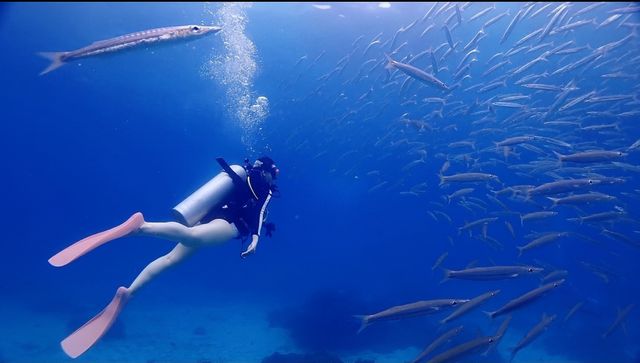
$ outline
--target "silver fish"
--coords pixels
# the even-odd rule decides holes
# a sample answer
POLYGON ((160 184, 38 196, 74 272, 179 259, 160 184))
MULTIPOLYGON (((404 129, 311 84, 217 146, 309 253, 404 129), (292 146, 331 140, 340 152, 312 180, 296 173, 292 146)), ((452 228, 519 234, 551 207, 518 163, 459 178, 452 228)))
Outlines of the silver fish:
POLYGON ((512 300, 499 309, 493 312, 486 312, 488 316, 492 318, 503 314, 516 309, 531 302, 532 301, 540 297, 545 293, 551 290, 560 286, 566 280, 562 279, 542 286, 532 290, 512 300))
POLYGON ((484 353, 481 354, 484 356, 486 356, 497 346, 507 330, 512 317, 510 314, 503 322, 494 336, 494 342, 492 342, 484 353))
POLYGON ((418 80, 424 83, 429 85, 434 86, 443 90, 448 91, 449 89, 446 84, 434 76, 408 64, 403 63, 396 61, 392 59, 387 55, 386 55, 388 62, 386 68, 389 69, 395 68, 398 69, 410 77, 418 80))
POLYGON ((576 303, 569 311, 565 317, 564 320, 565 324, 584 304, 584 301, 579 301, 581 302, 576 303))
POLYGON ((495 291, 490 291, 473 298, 469 301, 463 304, 448 316, 440 321, 442 323, 446 323, 457 318, 466 313, 475 307, 481 304, 492 297, 496 296, 501 290, 493 290, 495 291))
POLYGON ((552 208, 558 205, 573 204, 583 204, 595 202, 606 201, 612 201, 616 200, 616 197, 606 194, 595 192, 591 192, 589 193, 572 195, 567 197, 559 198, 548 197, 546 198, 553 202, 552 208))
POLYGON ((468 22, 471 22, 484 15, 490 11, 495 9, 495 2, 492 6, 482 10, 469 18, 468 22))
POLYGON ((449 28, 446 25, 442 27, 445 34, 447 41, 448 42, 451 49, 455 48, 455 45, 452 38, 449 28))
POLYGON ((448 252, 445 252, 437 259, 432 267, 432 271, 439 267, 447 256, 448 256, 448 252))
POLYGON ((358 332, 358 333, 365 329, 370 324, 377 321, 388 320, 392 320, 409 317, 412 317, 426 314, 435 313, 445 308, 457 306, 470 300, 467 299, 438 299, 434 300, 425 300, 403 305, 395 306, 377 313, 363 316, 355 316, 361 320, 362 324, 358 332))
POLYGON ((542 319, 539 323, 534 326, 521 340, 513 349, 511 355, 511 362, 519 350, 520 350, 530 343, 538 336, 545 331, 548 326, 556 317, 556 315, 548 316, 545 314, 543 314, 542 319))
POLYGON ((630 304, 622 310, 618 310, 618 314, 616 318, 616 319, 608 329, 602 336, 602 338, 607 338, 617 327, 617 326, 621 324, 629 313, 635 306, 635 304, 630 304))
POLYGON ((551 232, 537 238, 526 245, 522 246, 517 246, 519 253, 519 258, 523 252, 542 245, 552 242, 557 239, 563 237, 570 235, 568 232, 551 232))
POLYGON ((490 19, 486 22, 485 21, 484 25, 481 27, 486 30, 489 26, 495 23, 503 18, 503 17, 510 16, 510 11, 508 8, 506 11, 490 19))
POLYGON ((496 175, 484 173, 461 173, 457 174, 448 176, 440 175, 440 185, 455 182, 468 182, 491 181, 500 181, 496 175))
POLYGON ((463 326, 459 326, 446 332, 440 336, 436 339, 423 350, 413 361, 413 363, 417 363, 421 361, 429 354, 441 345, 460 333, 463 329, 463 326))
POLYGON ((522 9, 518 11, 518 12, 514 17, 505 30, 499 44, 503 44, 509 36, 513 31, 515 27, 515 25, 519 22, 520 18, 522 15, 522 9))
POLYGON ((194 39, 209 34, 213 34, 219 32, 222 28, 215 26, 189 25, 168 27, 152 29, 128 34, 105 40, 97 41, 87 46, 72 51, 60 52, 43 52, 37 53, 53 62, 39 74, 41 75, 48 73, 62 66, 68 61, 114 52, 146 44, 177 40, 183 40, 194 39))
POLYGON ((552 195, 571 191, 585 189, 600 184, 600 180, 594 179, 568 179, 552 182, 546 183, 531 189, 527 192, 529 196, 542 195, 552 195))
POLYGON ((552 211, 537 211, 539 212, 534 212, 523 215, 520 215, 521 226, 522 225, 523 225, 525 221, 541 219, 545 218, 552 217, 558 214, 558 212, 552 211))
POLYGON ((560 5, 561 9, 555 13, 555 14, 549 22, 548 22, 543 31, 540 35, 538 39, 538 43, 540 43, 551 31, 558 21, 560 17, 568 8, 564 5, 560 5))
POLYGON ((538 139, 538 137, 534 135, 524 135, 526 136, 522 136, 512 137, 499 142, 495 143, 497 147, 511 146, 523 143, 530 142, 534 141, 538 139))
POLYGON ((592 151, 580 152, 569 155, 563 155, 558 153, 554 151, 560 162, 564 162, 587 163, 608 161, 615 160, 625 157, 628 154, 618 151, 594 150, 596 151, 592 151))
POLYGON ((495 336, 489 336, 485 337, 480 337, 456 346, 434 357, 426 363, 439 363, 451 361, 456 358, 478 348, 492 344, 495 340, 495 336))
POLYGON ((619 218, 625 214, 625 211, 615 210, 610 211, 601 212, 582 217, 574 218, 570 218, 566 220, 571 221, 579 221, 581 224, 585 222, 597 222, 606 221, 619 218))
POLYGON ((488 267, 478 267, 455 271, 444 269, 444 277, 443 282, 450 278, 453 278, 469 280, 497 280, 513 278, 528 274, 540 273, 543 269, 538 267, 530 266, 492 266, 488 267))

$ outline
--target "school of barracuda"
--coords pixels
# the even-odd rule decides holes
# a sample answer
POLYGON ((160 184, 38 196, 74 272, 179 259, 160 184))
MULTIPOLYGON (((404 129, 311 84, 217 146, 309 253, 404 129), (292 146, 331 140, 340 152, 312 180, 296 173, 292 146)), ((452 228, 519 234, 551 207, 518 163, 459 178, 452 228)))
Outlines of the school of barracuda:
MULTIPOLYGON (((448 329, 416 358, 415 362, 443 362, 494 348, 507 331, 511 318, 525 313, 529 304, 566 289, 572 278, 564 267, 530 255, 549 247, 578 248, 582 242, 599 246, 604 254, 616 255, 609 248, 636 255, 640 247, 640 222, 627 209, 640 199, 639 166, 631 162, 640 155, 639 125, 640 13, 639 3, 470 3, 443 2, 423 4, 426 10, 393 33, 371 30, 375 35, 361 35, 354 39, 349 51, 322 75, 309 81, 315 86, 307 95, 294 95, 289 103, 303 105, 312 99, 328 106, 321 120, 302 120, 298 128, 291 130, 288 142, 298 150, 313 150, 313 160, 324 160, 335 167, 332 172, 357 177, 369 183, 369 193, 394 192, 405 198, 422 198, 429 203, 425 218, 451 227, 450 244, 429 268, 440 269, 456 250, 455 241, 466 238, 485 242, 477 246, 511 258, 509 264, 446 266, 446 280, 522 280, 522 294, 508 296, 492 285, 481 296, 452 296, 397 305, 371 315, 361 316, 363 329, 374 322, 446 311, 440 323, 446 324, 463 314, 478 313, 487 300, 501 307, 487 315, 503 321, 496 333, 465 341, 455 340, 463 326, 448 329), (337 160, 330 160, 321 146, 300 134, 312 127, 323 142, 342 145, 344 152, 337 160), (383 161, 396 161, 397 170, 363 170, 365 165, 375 165, 383 161), (513 239, 505 241, 490 236, 496 230, 506 231, 513 239), (465 224, 448 216, 452 210, 467 215, 465 224), (504 180, 520 182, 505 185, 504 180), (448 341, 451 345, 436 351, 448 341)), ((548 310, 512 350, 512 359, 547 329, 578 315, 588 301, 577 296, 570 310, 546 306, 548 310)), ((626 289, 617 280, 616 267, 597 261, 577 261, 583 270, 570 273, 592 274, 602 283, 601 289, 626 289)), ((289 88, 314 74, 326 52, 300 57, 279 87, 289 88)), ((617 331, 635 307, 634 301, 620 301, 617 317, 614 305, 598 313, 610 322, 607 330, 592 333, 606 339, 617 331)))

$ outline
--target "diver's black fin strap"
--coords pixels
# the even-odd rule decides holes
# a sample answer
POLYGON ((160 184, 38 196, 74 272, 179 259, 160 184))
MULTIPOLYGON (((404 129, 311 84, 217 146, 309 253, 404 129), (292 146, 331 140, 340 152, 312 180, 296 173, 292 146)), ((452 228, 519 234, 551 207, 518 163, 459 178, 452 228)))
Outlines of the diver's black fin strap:
POLYGON ((215 159, 220 165, 225 172, 230 176, 234 184, 238 186, 240 185, 244 185, 244 182, 241 177, 237 175, 237 174, 229 165, 223 158, 219 157, 215 159))

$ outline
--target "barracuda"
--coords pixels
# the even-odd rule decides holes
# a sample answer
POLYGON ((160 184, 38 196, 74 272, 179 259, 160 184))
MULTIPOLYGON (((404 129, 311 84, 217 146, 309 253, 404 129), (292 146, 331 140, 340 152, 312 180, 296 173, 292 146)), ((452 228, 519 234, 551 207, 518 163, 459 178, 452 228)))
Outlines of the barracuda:
POLYGON ((128 34, 117 37, 95 42, 89 45, 72 51, 60 52, 42 52, 38 54, 45 58, 49 59, 52 63, 44 70, 39 75, 43 75, 52 71, 60 67, 69 61, 118 51, 135 47, 140 45, 170 41, 175 40, 187 40, 194 39, 209 34, 213 34, 219 32, 222 28, 214 26, 188 25, 181 26, 158 28, 128 34))

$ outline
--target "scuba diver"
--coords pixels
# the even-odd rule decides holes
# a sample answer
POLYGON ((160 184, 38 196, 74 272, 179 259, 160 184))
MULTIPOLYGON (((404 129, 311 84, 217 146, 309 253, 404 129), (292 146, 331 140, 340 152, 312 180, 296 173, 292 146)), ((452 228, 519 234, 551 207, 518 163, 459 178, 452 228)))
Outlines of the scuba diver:
POLYGON ((57 267, 64 266, 101 245, 118 238, 129 236, 150 236, 172 241, 177 243, 173 250, 150 263, 142 270, 129 287, 119 287, 111 302, 97 315, 61 342, 62 348, 66 354, 73 358, 80 356, 100 339, 112 325, 129 298, 160 273, 186 259, 201 247, 220 244, 235 238, 244 239, 251 235, 251 242, 245 251, 241 252, 241 257, 245 258, 256 251, 263 223, 268 237, 275 229, 274 223, 265 223, 265 212, 271 198, 278 190, 274 182, 280 172, 270 157, 260 157, 251 166, 246 159, 244 166, 234 165, 230 166, 221 158, 216 159, 224 170, 173 209, 174 214, 180 222, 146 222, 140 212, 133 214, 127 221, 113 228, 87 237, 66 248, 49 259, 50 264, 57 267))

